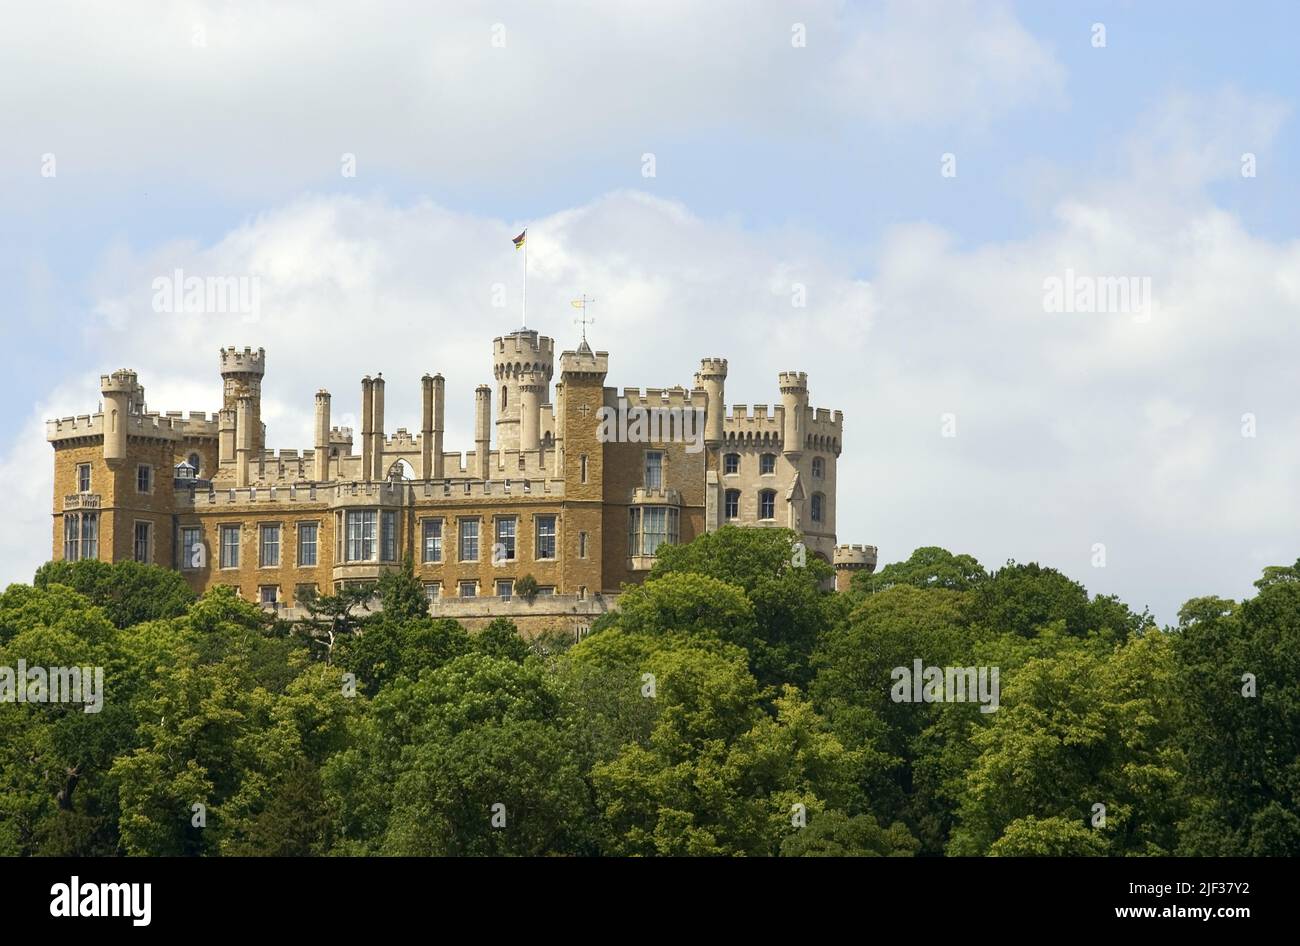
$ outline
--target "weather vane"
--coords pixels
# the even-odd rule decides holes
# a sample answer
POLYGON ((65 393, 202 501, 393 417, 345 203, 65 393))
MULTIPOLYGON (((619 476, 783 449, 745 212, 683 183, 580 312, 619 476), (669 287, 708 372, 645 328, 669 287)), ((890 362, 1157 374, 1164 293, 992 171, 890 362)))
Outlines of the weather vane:
POLYGON ((587 297, 584 293, 580 298, 571 301, 571 305, 582 311, 582 315, 574 320, 574 324, 580 324, 582 328, 582 343, 587 344, 586 331, 587 325, 594 323, 594 318, 589 316, 587 310, 588 306, 597 300, 587 297))

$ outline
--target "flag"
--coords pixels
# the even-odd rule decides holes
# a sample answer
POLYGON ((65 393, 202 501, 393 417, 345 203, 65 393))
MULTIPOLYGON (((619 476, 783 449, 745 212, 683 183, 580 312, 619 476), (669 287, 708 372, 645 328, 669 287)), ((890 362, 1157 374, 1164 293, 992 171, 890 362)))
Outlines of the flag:
POLYGON ((513 239, 514 246, 517 250, 521 248, 525 245, 526 235, 526 229, 513 239))
POLYGON ((576 308, 581 309, 585 309, 585 299, 576 299, 571 301, 571 305, 576 308))

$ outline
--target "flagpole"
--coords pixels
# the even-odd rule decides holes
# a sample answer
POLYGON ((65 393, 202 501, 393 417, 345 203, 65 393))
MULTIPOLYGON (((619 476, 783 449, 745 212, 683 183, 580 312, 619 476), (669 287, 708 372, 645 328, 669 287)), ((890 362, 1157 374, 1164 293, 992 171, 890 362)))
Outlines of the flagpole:
POLYGON ((527 250, 526 227, 524 233, 525 235, 523 248, 524 252, 523 265, 524 269, 523 276, 522 308, 521 315, 521 327, 526 329, 526 288, 527 266, 527 250))

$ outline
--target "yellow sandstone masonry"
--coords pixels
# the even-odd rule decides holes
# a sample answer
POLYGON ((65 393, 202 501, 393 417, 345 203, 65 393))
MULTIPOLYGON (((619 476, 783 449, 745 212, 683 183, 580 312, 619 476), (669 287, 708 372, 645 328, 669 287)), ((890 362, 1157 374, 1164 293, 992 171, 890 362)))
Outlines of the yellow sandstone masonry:
POLYGON ((141 560, 179 570, 198 593, 223 584, 294 619, 307 588, 326 594, 346 584, 373 582, 409 554, 430 598, 430 611, 479 628, 497 616, 511 617, 526 635, 554 629, 577 634, 612 606, 623 584, 643 581, 662 542, 685 542, 727 524, 794 529, 805 548, 791 551, 835 563, 837 588, 845 588, 854 572, 876 567, 874 546, 835 544, 836 463, 842 447, 842 414, 810 407, 805 373, 782 372, 779 405, 725 405, 726 359, 704 358, 691 387, 616 390, 605 385, 610 355, 583 345, 555 356, 555 341, 525 328, 493 340, 493 383, 475 393, 475 448, 463 453, 444 451, 445 388, 441 374, 391 384, 380 375, 361 382, 361 432, 330 426, 331 394, 316 391, 314 442, 301 449, 268 450, 260 403, 267 353, 231 347, 220 350, 221 402, 215 413, 150 412, 137 373, 126 368, 101 377, 102 404, 96 413, 48 421, 46 435, 54 450, 52 559, 141 560), (421 407, 421 430, 384 429, 385 400, 408 398, 421 407), (530 601, 513 594, 514 583, 529 574, 541 589, 530 601))

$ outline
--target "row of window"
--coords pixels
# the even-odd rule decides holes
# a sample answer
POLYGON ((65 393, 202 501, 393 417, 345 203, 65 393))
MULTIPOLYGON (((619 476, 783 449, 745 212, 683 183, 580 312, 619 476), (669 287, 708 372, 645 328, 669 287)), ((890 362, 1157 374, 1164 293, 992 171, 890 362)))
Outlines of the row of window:
MULTIPOLYGON (((138 464, 137 469, 137 477, 136 484, 137 492, 141 494, 152 494, 154 486, 154 475, 153 466, 146 464, 138 464)), ((92 488, 92 465, 87 463, 77 465, 77 491, 83 493, 89 493, 92 488)), ((193 469, 193 475, 197 476, 201 462, 198 453, 192 453, 186 461, 193 469)))
MULTIPOLYGON (((259 529, 258 558, 260 567, 278 567, 281 563, 281 524, 260 524, 259 529)), ((205 566, 201 527, 196 526, 181 527, 181 569, 201 569, 205 566)), ((224 568, 238 568, 240 564, 240 548, 241 526, 236 524, 219 526, 219 567, 224 568)), ((298 523, 297 562, 298 567, 315 567, 318 563, 318 524, 314 522, 298 523)))
MULTIPOLYGON (((495 563, 517 560, 518 538, 518 516, 501 516, 494 519, 495 532, 492 558, 495 563)), ((534 559, 540 561, 554 560, 557 556, 557 518, 553 515, 534 515, 534 559)), ((458 518, 457 548, 458 560, 463 562, 478 561, 480 557, 480 517, 458 518)), ((421 539, 422 559, 423 563, 435 563, 443 561, 443 538, 444 520, 440 518, 429 518, 421 520, 421 539)), ((579 558, 587 558, 587 532, 579 532, 579 558)))
MULTIPOLYGON (((380 561, 396 562, 397 524, 396 511, 352 510, 345 513, 341 553, 344 561, 355 562, 374 561, 377 547, 380 561)), ((281 563, 281 525, 276 522, 259 525, 258 561, 259 567, 278 567, 281 563)), ((517 517, 497 517, 493 562, 517 560, 517 517)), ((555 560, 557 553, 556 516, 535 516, 534 559, 555 560)), ((423 519, 421 545, 423 563, 435 563, 443 561, 443 519, 423 519)), ((298 523, 297 564, 300 568, 318 565, 318 524, 314 522, 298 523)), ((478 561, 480 556, 479 518, 459 519, 458 560, 464 562, 478 561)), ((220 568, 239 568, 241 525, 231 524, 219 526, 220 568)), ((182 568, 203 568, 202 531, 198 525, 181 528, 182 568)), ((587 534, 579 532, 579 558, 587 557, 587 534)), ((69 534, 75 529, 75 516, 64 525, 69 534)))
MULTIPOLYGON (((741 454, 735 453, 728 453, 723 456, 723 471, 725 475, 738 475, 740 471, 741 454)), ((759 469, 760 475, 771 475, 775 473, 776 461, 776 454, 770 453, 764 453, 759 456, 759 469)), ((812 476, 817 479, 824 478, 824 457, 813 457, 811 467, 812 476)))
MULTIPOLYGON (((149 494, 153 492, 153 469, 151 465, 141 464, 137 466, 137 492, 141 494, 149 494)), ((87 493, 91 491, 91 464, 79 464, 77 468, 77 476, 78 492, 87 493)))
MULTIPOLYGON (((258 601, 263 605, 277 605, 280 601, 280 589, 278 585, 263 585, 258 587, 258 601)), ((500 579, 494 582, 494 590, 496 597, 509 601, 514 595, 515 579, 500 579)), ((479 596, 480 581, 476 580, 464 580, 457 583, 458 596, 462 598, 474 598, 479 596)), ((295 603, 300 605, 309 597, 319 593, 317 584, 300 584, 295 586, 295 603)), ((442 581, 423 582, 423 588, 426 599, 432 602, 442 597, 442 581)), ((555 594, 555 586, 540 586, 535 593, 537 597, 549 597, 555 594)), ((583 585, 577 594, 581 598, 585 598, 587 589, 583 585)), ((241 594, 240 589, 236 586, 234 590, 237 595, 241 594)))
MULTIPOLYGON (((758 519, 763 520, 775 519, 776 494, 775 490, 760 490, 758 496, 758 519)), ((741 491, 737 489, 729 489, 725 491, 724 504, 724 517, 729 520, 739 519, 741 491)), ((823 522, 825 513, 825 499, 822 493, 818 492, 811 495, 810 517, 813 522, 823 522)))

